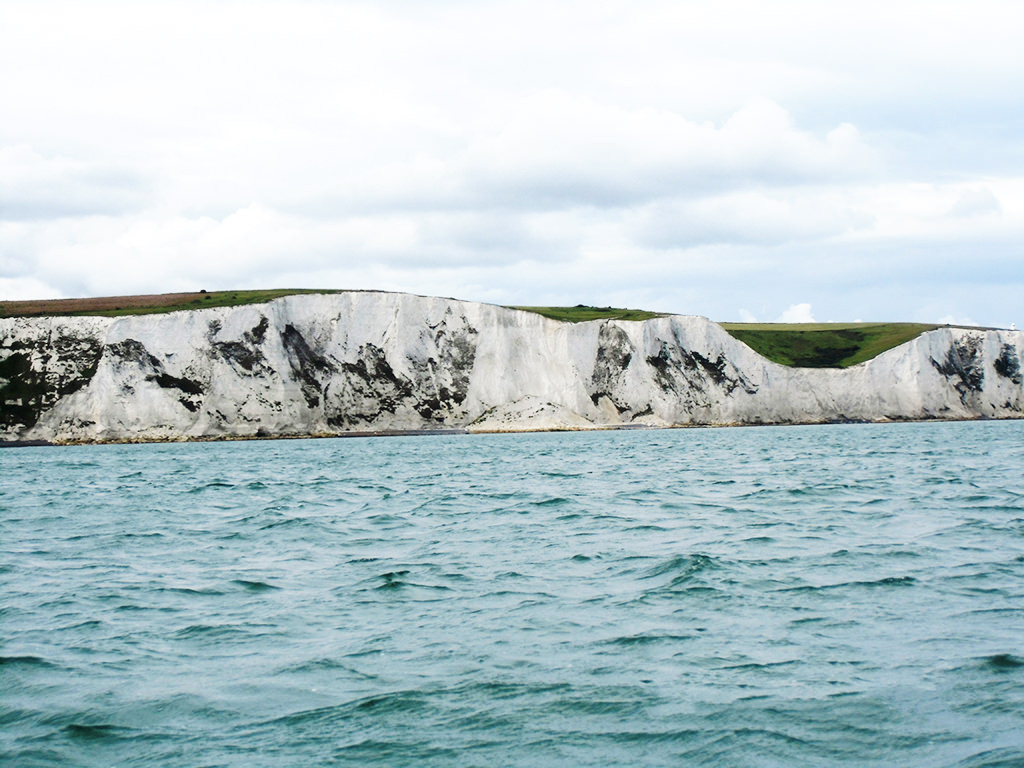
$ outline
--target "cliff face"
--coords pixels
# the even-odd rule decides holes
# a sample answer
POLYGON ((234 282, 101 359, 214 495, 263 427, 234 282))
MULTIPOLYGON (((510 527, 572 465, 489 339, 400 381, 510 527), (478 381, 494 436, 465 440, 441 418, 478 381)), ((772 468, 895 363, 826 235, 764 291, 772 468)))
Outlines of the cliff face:
POLYGON ((261 305, 120 318, 66 317, 0 319, 0 440, 99 441, 182 439, 227 436, 285 436, 416 429, 520 430, 628 425, 765 424, 854 420, 1024 418, 1024 332, 939 329, 847 370, 795 369, 772 364, 705 318, 676 316, 640 322, 609 321, 569 324, 502 307, 399 294, 356 292, 329 295, 292 296, 261 305))

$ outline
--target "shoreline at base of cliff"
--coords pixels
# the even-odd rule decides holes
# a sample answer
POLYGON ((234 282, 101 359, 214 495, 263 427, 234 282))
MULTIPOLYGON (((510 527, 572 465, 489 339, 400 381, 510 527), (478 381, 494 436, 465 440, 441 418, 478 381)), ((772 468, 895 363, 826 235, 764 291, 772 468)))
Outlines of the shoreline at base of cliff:
POLYGON ((800 421, 781 423, 727 423, 667 425, 663 426, 638 424, 579 426, 527 429, 481 429, 461 428, 439 429, 364 430, 327 434, 231 435, 154 439, 137 438, 127 439, 64 441, 31 440, 11 441, 0 441, 0 448, 51 447, 182 444, 290 440, 314 440, 360 438, 491 435, 519 435, 534 434, 703 429, 726 429, 767 427, 778 428, 812 426, 873 425, 902 424, 945 423, 1024 420, 1023 415, 995 418, 983 417, 948 419, 939 418, 905 419, 810 421, 800 421))

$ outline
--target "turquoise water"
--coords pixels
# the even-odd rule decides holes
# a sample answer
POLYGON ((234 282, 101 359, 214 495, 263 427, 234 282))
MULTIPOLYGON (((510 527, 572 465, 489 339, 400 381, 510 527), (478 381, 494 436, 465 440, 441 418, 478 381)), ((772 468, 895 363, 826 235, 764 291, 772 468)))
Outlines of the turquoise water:
POLYGON ((1024 766, 1024 422, 964 423, 685 430, 8 449, 0 451, 0 763, 6 766, 638 766, 1024 766))

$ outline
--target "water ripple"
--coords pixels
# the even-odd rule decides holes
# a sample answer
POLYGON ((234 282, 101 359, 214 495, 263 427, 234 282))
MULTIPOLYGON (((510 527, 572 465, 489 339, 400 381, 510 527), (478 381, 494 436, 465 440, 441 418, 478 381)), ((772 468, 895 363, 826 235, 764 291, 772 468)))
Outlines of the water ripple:
POLYGON ((0 751, 5 765, 249 765, 900 766, 975 768, 1024 765, 1022 621, 1024 602, 1024 422, 655 431, 11 449, 1 452, 0 591, 0 751))

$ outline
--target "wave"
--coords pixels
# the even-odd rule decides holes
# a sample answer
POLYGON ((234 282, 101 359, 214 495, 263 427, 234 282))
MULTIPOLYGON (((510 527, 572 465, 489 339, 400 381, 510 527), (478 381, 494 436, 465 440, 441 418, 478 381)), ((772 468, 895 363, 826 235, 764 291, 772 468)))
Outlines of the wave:
POLYGON ((57 664, 42 657, 33 655, 20 655, 18 656, 0 656, 0 667, 27 667, 48 668, 52 669, 63 668, 62 665, 57 664))
POLYGON ((986 657, 982 660, 985 667, 1001 671, 1006 671, 1018 669, 1024 666, 1024 658, 1007 653, 1001 653, 986 657))
POLYGON ((662 633, 654 632, 648 632, 622 636, 603 641, 606 644, 626 647, 668 643, 673 643, 691 640, 698 636, 694 634, 662 633))
POLYGON ((97 724, 79 723, 70 723, 64 726, 64 732, 74 739, 92 741, 115 741, 135 738, 136 732, 132 729, 106 723, 97 724))
POLYGON ((859 580, 839 582, 831 584, 815 585, 803 585, 788 587, 780 587, 775 591, 784 592, 819 592, 864 587, 868 588, 889 587, 908 587, 917 584, 917 578, 910 576, 888 576, 873 580, 859 580))
POLYGON ((955 768, 1020 768, 1024 763, 1024 749, 1017 747, 1005 747, 981 751, 963 759, 956 764, 955 768))
POLYGON ((256 580, 236 579, 230 583, 240 586, 249 591, 254 592, 262 592, 276 590, 280 589, 280 587, 261 581, 256 580))
POLYGON ((92 448, 4 454, 0 639, 2 761, 13 765, 204 765, 237 768, 249 765, 628 765, 929 766, 991 768, 1023 764, 1024 654, 1017 640, 1024 610, 1020 497, 1001 489, 1023 473, 1024 421, 999 427, 1004 439, 992 441, 990 424, 933 426, 632 432, 565 440, 558 437, 313 441, 106 448, 101 462, 92 448), (933 437, 922 460, 916 434, 933 437))

